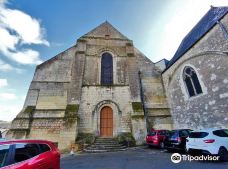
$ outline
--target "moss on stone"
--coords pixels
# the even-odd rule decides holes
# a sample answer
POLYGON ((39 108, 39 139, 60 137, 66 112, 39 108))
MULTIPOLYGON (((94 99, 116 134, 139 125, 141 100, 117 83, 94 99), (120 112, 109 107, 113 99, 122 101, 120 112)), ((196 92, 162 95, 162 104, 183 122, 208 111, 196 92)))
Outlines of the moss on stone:
POLYGON ((78 112, 79 108, 79 105, 77 104, 68 104, 66 108, 66 112, 78 112))
POLYGON ((118 135, 117 138, 117 139, 119 143, 129 147, 135 146, 136 144, 135 138, 133 137, 132 133, 122 133, 118 135))
POLYGON ((131 118, 134 119, 143 119, 144 117, 144 115, 132 115, 131 118))
POLYGON ((24 113, 31 114, 29 113, 33 113, 31 112, 35 110, 35 106, 27 106, 24 111, 24 113))
POLYGON ((95 135, 91 133, 78 133, 76 140, 76 143, 79 144, 90 144, 94 143, 95 139, 95 135))
POLYGON ((135 113, 136 112, 143 112, 143 107, 141 102, 132 102, 132 107, 135 113))
POLYGON ((69 105, 71 104, 67 105, 65 112, 64 121, 64 126, 68 127, 72 127, 73 124, 75 124, 78 118, 77 113, 79 109, 79 105, 78 104, 72 105, 74 104, 69 105))

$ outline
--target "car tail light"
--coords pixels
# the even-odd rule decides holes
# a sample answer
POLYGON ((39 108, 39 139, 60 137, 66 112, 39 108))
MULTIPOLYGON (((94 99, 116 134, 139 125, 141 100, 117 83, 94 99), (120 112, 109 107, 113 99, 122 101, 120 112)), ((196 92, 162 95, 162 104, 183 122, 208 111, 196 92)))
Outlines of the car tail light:
POLYGON ((207 139, 209 140, 204 140, 205 143, 212 143, 216 141, 213 139, 207 139))
POLYGON ((179 137, 177 137, 177 141, 180 142, 183 140, 179 137))

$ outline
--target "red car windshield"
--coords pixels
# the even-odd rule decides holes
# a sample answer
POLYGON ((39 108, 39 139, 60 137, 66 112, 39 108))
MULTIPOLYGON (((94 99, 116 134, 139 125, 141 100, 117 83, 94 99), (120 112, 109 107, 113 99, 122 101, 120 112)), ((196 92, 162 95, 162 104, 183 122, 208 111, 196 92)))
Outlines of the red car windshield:
POLYGON ((156 134, 156 132, 154 131, 152 131, 148 133, 148 136, 155 136, 156 134))

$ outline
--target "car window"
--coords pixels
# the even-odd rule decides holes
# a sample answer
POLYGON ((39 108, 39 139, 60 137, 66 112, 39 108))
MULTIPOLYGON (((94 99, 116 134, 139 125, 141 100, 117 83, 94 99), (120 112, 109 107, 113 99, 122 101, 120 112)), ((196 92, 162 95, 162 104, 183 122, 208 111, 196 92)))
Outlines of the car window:
POLYGON ((189 136, 189 138, 203 138, 209 135, 209 133, 205 132, 191 132, 189 136))
POLYGON ((169 135, 169 136, 174 137, 178 137, 178 132, 175 130, 174 130, 170 132, 169 135))
POLYGON ((213 131, 213 134, 220 137, 228 137, 228 130, 224 129, 225 130, 217 130, 213 131))
POLYGON ((27 160, 39 154, 39 148, 37 144, 30 144, 22 143, 20 144, 16 144, 15 150, 15 154, 14 159, 15 163, 27 160))
POLYGON ((161 134, 159 135, 165 136, 166 135, 166 131, 161 131, 161 134))
POLYGON ((189 132, 185 130, 181 130, 183 131, 180 131, 180 137, 187 137, 189 134, 189 132))
POLYGON ((6 166, 6 162, 8 153, 9 153, 9 149, 10 145, 0 145, 0 167, 6 166))
POLYGON ((41 149, 42 154, 44 152, 50 151, 50 147, 46 144, 39 144, 39 145, 41 149))
POLYGON ((165 136, 169 136, 170 135, 170 131, 165 131, 165 136))
POLYGON ((151 136, 155 136, 156 134, 156 132, 155 131, 151 131, 151 133, 150 131, 148 135, 151 136))

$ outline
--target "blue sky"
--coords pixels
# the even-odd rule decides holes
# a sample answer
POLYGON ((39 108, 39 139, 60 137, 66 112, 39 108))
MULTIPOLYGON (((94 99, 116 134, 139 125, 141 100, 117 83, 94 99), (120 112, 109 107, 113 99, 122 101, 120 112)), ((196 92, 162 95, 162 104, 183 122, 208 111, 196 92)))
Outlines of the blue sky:
POLYGON ((199 20, 209 9, 210 5, 219 6, 228 6, 228 0, 145 0, 54 0, 34 0, 30 1, 26 0, 0 0, 0 120, 12 120, 21 109, 30 83, 32 79, 36 65, 54 56, 75 44, 77 38, 83 35, 103 22, 107 20, 122 33, 134 42, 134 45, 154 62, 164 58, 171 59, 175 51, 183 38, 199 20))

